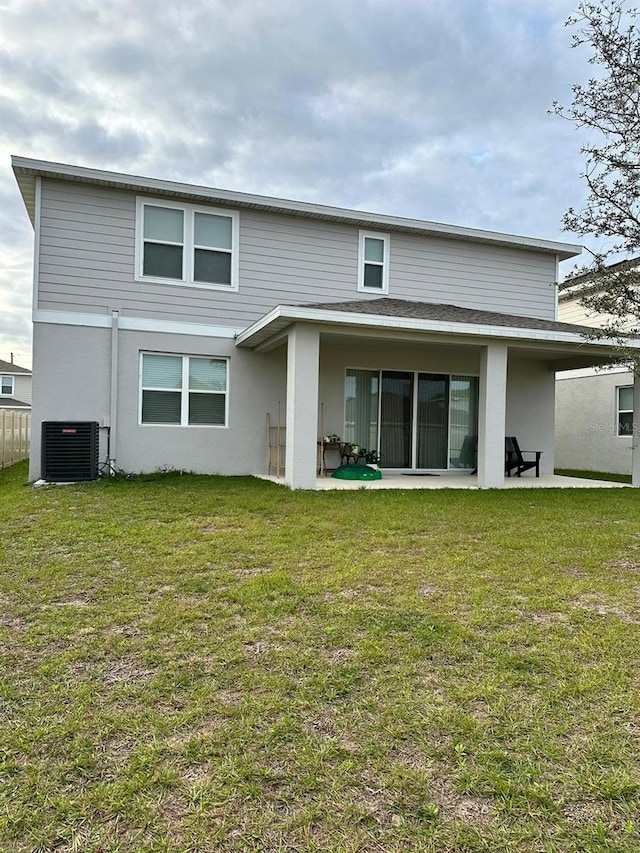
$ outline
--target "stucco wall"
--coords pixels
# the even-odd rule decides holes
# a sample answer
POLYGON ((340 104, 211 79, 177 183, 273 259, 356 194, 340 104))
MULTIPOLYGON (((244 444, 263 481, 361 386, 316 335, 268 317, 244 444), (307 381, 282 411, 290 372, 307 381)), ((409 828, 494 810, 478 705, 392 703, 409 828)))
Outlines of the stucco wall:
POLYGON ((91 328, 47 325, 35 323, 33 337, 33 362, 36 367, 33 376, 33 392, 30 479, 40 478, 41 426, 42 421, 74 420, 108 422, 109 414, 109 401, 107 392, 110 374, 110 333, 106 330, 91 328))
POLYGON ((540 466, 540 474, 553 474, 554 466, 557 462, 554 444, 554 420, 555 376, 547 364, 534 359, 520 358, 512 351, 510 355, 508 367, 507 398, 506 435, 517 437, 521 450, 542 451, 540 466))
MULTIPOLYGON (((211 474, 245 474, 265 471, 267 457, 266 412, 276 413, 278 400, 285 404, 285 349, 259 355, 251 351, 236 349, 232 340, 176 335, 120 331, 119 335, 117 436, 110 453, 118 468, 129 472, 152 471, 158 468, 180 469, 211 474), (229 427, 186 427, 138 424, 139 358, 142 350, 195 355, 231 356, 229 372, 229 427)), ((39 365, 34 378, 33 434, 30 477, 36 480, 40 475, 40 427, 42 420, 97 420, 102 427, 110 423, 111 330, 35 323, 34 328, 34 362, 39 365)), ((106 460, 106 434, 101 433, 100 461, 106 460)))
MULTIPOLYGON (((127 331, 119 331, 117 431, 110 452, 120 470, 136 472, 165 468, 233 475, 267 472, 266 412, 275 418, 279 402, 283 426, 286 418, 286 345, 262 354, 236 347, 232 339, 127 331), (187 427, 139 424, 139 352, 144 351, 229 357, 229 427, 187 427)), ((40 425, 43 420, 92 420, 110 426, 111 330, 36 323, 34 330, 34 359, 39 366, 34 376, 34 397, 31 478, 40 477, 40 425)), ((350 339, 346 341, 334 335, 321 338, 320 354, 319 415, 324 433, 344 433, 344 393, 345 371, 348 367, 479 375, 480 347, 350 339)), ((553 471, 553 374, 538 360, 519 358, 516 350, 510 353, 507 392, 507 434, 517 435, 523 448, 543 450, 542 471, 553 471)), ((100 459, 106 461, 106 431, 102 431, 100 459)))
POLYGON ((579 377, 558 375, 556 401, 556 463, 558 467, 626 474, 631 472, 631 437, 617 437, 617 414, 616 387, 634 384, 632 373, 619 371, 579 377))
POLYGON ((285 348, 262 354, 235 348, 233 340, 167 334, 122 332, 120 341, 119 400, 117 457, 118 465, 128 471, 149 470, 166 467, 210 474, 242 475, 265 472, 267 458, 266 413, 276 413, 278 400, 282 401, 283 413, 286 394, 285 348), (186 427, 138 424, 139 379, 138 370, 140 349, 181 354, 230 357, 228 380, 229 408, 228 427, 186 427))

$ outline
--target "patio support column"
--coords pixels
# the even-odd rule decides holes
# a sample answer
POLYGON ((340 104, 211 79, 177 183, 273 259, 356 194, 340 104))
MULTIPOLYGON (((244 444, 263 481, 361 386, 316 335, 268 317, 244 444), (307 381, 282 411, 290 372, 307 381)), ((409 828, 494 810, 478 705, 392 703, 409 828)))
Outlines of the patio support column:
POLYGON ((640 487, 640 374, 636 373, 634 376, 633 393, 633 414, 632 437, 632 485, 635 487, 640 487))
POLYGON ((315 489, 317 472, 318 387, 319 381, 319 331, 306 325, 295 324, 288 333, 287 367, 286 445, 285 462, 285 482, 291 489, 315 489))
POLYGON ((506 421, 506 394, 508 349, 506 344, 493 343, 481 349, 479 393, 478 438, 478 483, 481 488, 499 488, 504 486, 505 437, 506 421))

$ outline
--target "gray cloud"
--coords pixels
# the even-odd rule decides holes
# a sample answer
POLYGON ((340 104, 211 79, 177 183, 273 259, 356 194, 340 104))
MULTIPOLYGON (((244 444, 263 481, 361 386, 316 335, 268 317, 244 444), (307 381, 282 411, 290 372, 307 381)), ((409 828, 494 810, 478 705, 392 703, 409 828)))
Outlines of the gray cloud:
POLYGON ((2 272, 2 347, 28 347, 27 309, 30 292, 30 227, 9 168, 10 153, 303 199, 531 235, 569 239, 559 230, 563 209, 581 201, 579 138, 571 126, 546 113, 553 99, 568 99, 571 83, 586 76, 585 56, 569 49, 570 34, 562 24, 574 5, 570 0, 538 0, 534 5, 515 0, 208 0, 159 4, 152 0, 69 0, 64 4, 33 0, 8 0, 0 41, 4 91, 0 100, 0 185, 5 253, 25 260, 2 272))

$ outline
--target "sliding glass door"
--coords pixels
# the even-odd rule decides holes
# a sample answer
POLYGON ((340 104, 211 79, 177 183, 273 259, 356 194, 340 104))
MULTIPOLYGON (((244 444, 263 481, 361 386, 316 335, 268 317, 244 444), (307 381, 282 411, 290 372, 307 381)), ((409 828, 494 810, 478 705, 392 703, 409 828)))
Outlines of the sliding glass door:
POLYGON ((381 467, 392 468, 443 470, 460 467, 475 468, 477 430, 478 378, 474 377, 405 371, 347 369, 346 374, 345 397, 345 441, 380 452, 381 467))
POLYGON ((477 462, 478 387, 479 383, 478 377, 451 376, 450 405, 449 452, 450 467, 467 468, 476 468, 477 462))
POLYGON ((390 371, 381 371, 380 455, 383 467, 404 468, 412 467, 413 386, 414 374, 410 372, 390 371))
POLYGON ((345 427, 344 438, 348 443, 358 445, 369 450, 376 450, 378 445, 379 390, 379 371, 363 370, 348 370, 346 376, 345 399, 345 427))
POLYGON ((447 469, 449 407, 449 377, 441 374, 422 374, 418 375, 417 432, 417 468, 432 469, 447 469))

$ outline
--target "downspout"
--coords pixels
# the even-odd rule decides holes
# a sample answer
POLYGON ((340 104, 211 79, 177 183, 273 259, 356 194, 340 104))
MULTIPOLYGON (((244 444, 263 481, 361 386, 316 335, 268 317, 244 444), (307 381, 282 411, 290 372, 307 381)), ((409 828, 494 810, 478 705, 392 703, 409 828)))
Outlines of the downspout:
POLYGON ((119 310, 112 310, 111 339, 111 364, 110 387, 110 417, 109 450, 110 457, 108 461, 111 471, 116 471, 117 416, 118 367, 118 347, 119 339, 118 335, 119 325, 119 310))

